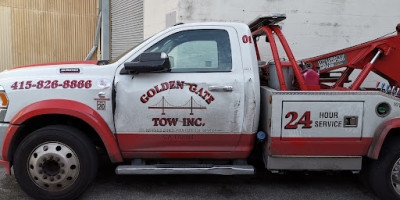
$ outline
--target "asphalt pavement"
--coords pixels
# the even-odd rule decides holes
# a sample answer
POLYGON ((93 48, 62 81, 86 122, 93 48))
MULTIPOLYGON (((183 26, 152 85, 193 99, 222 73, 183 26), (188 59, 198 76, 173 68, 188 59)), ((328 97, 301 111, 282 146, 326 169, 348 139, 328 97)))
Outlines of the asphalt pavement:
MULTIPOLYGON (((261 170, 254 176, 245 176, 177 175, 125 176, 115 175, 112 168, 108 167, 100 170, 94 183, 80 199, 94 199, 98 200, 105 199, 178 199, 186 200, 197 199, 205 199, 209 200, 214 199, 267 199, 271 200, 278 199, 292 200, 296 199, 319 200, 341 200, 358 199, 362 200, 377 199, 359 180, 358 176, 348 172, 337 173, 315 172, 307 174, 303 173, 271 174, 261 170)), ((19 200, 30 199, 20 188, 13 176, 5 175, 5 169, 0 166, 0 200, 6 200, 17 199, 19 200)))

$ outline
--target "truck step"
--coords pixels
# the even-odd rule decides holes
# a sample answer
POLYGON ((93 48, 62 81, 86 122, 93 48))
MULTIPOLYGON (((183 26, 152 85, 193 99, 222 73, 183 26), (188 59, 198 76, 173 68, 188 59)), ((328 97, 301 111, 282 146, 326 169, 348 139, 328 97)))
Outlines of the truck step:
POLYGON ((195 175, 199 174, 220 175, 250 175, 254 174, 254 167, 250 165, 223 165, 201 164, 183 164, 179 165, 177 164, 158 164, 156 165, 121 165, 116 168, 115 172, 119 175, 161 175, 170 174, 195 175))

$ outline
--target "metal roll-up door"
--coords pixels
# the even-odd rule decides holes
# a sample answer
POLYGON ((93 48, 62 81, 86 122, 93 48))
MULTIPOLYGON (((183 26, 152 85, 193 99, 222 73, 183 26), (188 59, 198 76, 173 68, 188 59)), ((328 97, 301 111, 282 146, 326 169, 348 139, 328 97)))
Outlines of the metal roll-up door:
POLYGON ((143 41, 143 0, 112 0, 111 3, 111 58, 114 59, 129 49, 143 41))

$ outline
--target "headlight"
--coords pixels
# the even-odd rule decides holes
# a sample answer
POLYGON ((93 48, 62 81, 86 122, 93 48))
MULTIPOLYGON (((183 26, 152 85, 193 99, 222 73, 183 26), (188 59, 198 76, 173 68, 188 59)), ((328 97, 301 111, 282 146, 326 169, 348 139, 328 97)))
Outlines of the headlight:
POLYGON ((0 88, 0 122, 3 122, 7 111, 8 103, 9 103, 8 98, 3 87, 1 85, 0 88))
POLYGON ((3 108, 7 108, 8 104, 8 100, 6 94, 4 93, 0 93, 1 106, 0 107, 3 108))
POLYGON ((7 108, 8 104, 8 99, 4 89, 1 85, 0 88, 0 108, 7 108))

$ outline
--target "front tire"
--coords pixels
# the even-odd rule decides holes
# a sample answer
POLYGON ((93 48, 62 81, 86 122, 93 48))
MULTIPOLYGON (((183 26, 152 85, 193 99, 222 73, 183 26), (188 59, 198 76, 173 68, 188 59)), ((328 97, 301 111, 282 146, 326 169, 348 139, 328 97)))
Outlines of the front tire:
POLYGON ((382 199, 400 199, 400 137, 396 137, 392 136, 387 138, 381 151, 378 160, 370 160, 368 166, 367 173, 368 171, 368 180, 369 184, 375 193, 382 199))
POLYGON ((14 155, 14 168, 16 180, 25 192, 36 199, 76 199, 86 190, 97 174, 98 162, 97 154, 93 143, 86 137, 82 131, 72 127, 59 125, 45 127, 35 131, 25 138, 18 147, 14 155))

